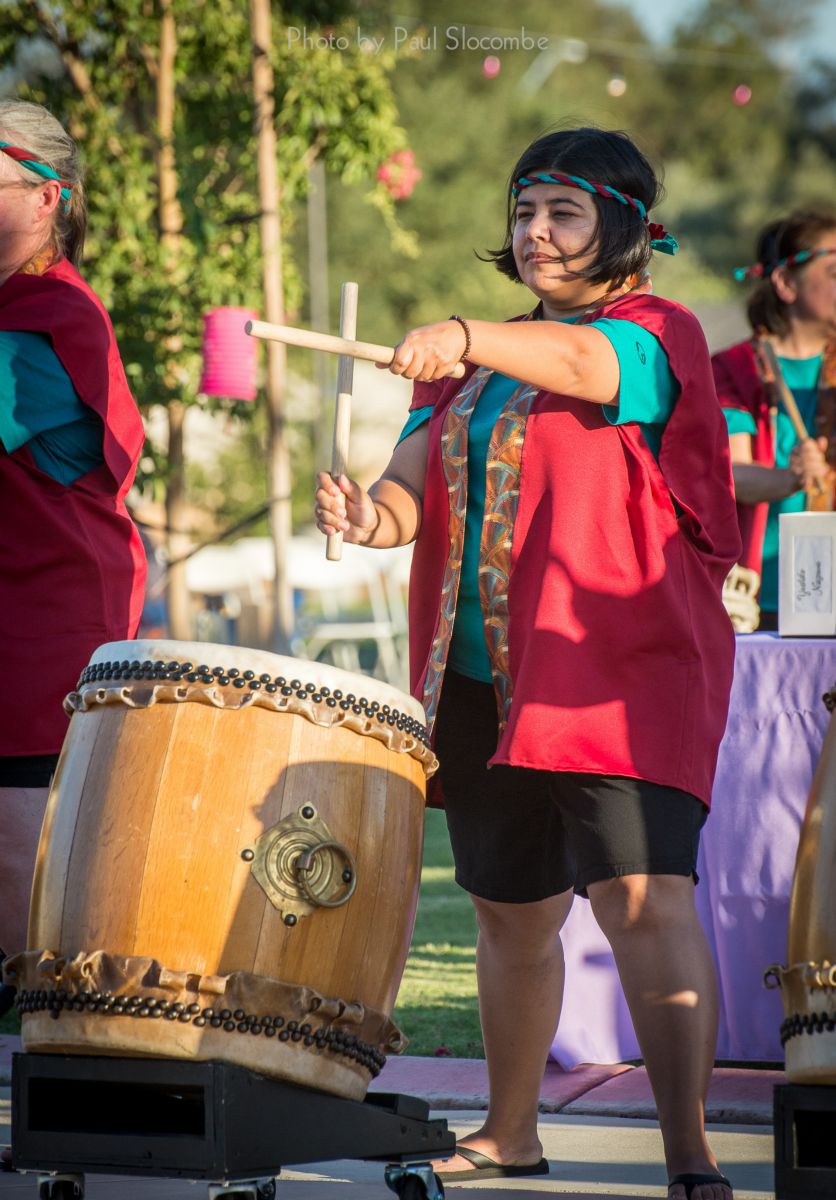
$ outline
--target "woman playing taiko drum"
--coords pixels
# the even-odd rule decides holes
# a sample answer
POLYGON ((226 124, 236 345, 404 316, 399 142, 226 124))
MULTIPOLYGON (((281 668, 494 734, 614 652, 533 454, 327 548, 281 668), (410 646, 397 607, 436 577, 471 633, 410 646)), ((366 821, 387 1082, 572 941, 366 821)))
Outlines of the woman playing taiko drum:
POLYGON ((722 583, 739 552, 726 436, 703 336, 695 318, 679 305, 653 296, 646 270, 653 249, 673 252, 675 241, 647 218, 660 190, 653 169, 625 134, 578 128, 542 136, 524 151, 512 174, 506 242, 490 256, 500 271, 526 286, 538 301, 532 313, 506 324, 456 317, 408 332, 389 369, 416 381, 410 419, 386 469, 368 493, 346 477, 319 476, 316 496, 318 528, 375 548, 416 541, 410 592, 412 683, 433 725, 458 882, 472 894, 479 925, 477 960, 482 1025, 490 1082, 488 1118, 441 1173, 446 1180, 546 1172, 536 1128, 539 1085, 560 1012, 564 970, 558 935, 576 892, 587 895, 613 949, 656 1099, 670 1179, 669 1200, 730 1200, 731 1189, 704 1137, 704 1102, 713 1062, 717 1015, 715 974, 693 901, 697 849, 726 715, 734 652, 732 629, 721 602, 722 583), (459 359, 468 365, 464 384, 444 378, 459 359))

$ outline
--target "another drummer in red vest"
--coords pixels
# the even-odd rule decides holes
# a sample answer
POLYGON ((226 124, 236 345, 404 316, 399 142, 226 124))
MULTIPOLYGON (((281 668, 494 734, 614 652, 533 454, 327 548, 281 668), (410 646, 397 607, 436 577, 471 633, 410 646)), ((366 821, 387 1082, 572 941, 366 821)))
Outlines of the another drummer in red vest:
POLYGON ((387 469, 368 493, 346 477, 318 476, 317 525, 352 542, 380 547, 415 541, 410 603, 413 686, 433 726, 458 882, 472 894, 479 922, 477 972, 490 1087, 488 1119, 440 1172, 447 1181, 546 1173, 537 1127, 539 1087, 562 1007, 563 963, 559 935, 576 891, 587 896, 612 946, 656 1099, 669 1169, 669 1200, 731 1200, 731 1188, 705 1139, 704 1105, 716 1045, 717 1001, 714 968, 693 900, 697 851, 725 720, 733 667, 734 635, 721 601, 722 581, 739 554, 726 431, 714 390, 707 347, 695 317, 679 305, 653 296, 646 269, 653 250, 674 251, 674 239, 647 217, 660 192, 653 169, 626 134, 579 128, 542 136, 524 152, 512 174, 505 241, 490 257, 501 272, 528 288, 537 303, 525 316, 504 324, 457 316, 409 332, 397 347, 391 370, 416 381, 412 412, 387 469), (464 382, 446 377, 460 360, 467 368, 464 382))
POLYGON ((86 225, 86 205, 76 146, 57 120, 38 104, 0 100, 0 649, 6 673, 0 705, 0 948, 8 955, 24 949, 32 874, 47 793, 68 723, 62 706, 97 644, 134 636, 142 605, 145 559, 138 533, 125 509, 124 498, 133 479, 143 439, 143 425, 127 384, 110 321, 103 305, 78 273, 86 225))
POLYGON ((712 358, 717 389, 729 429, 733 473, 743 545, 742 564, 760 574, 760 629, 778 629, 778 534, 780 514, 803 511, 807 507, 833 508, 834 424, 836 420, 836 212, 820 209, 797 211, 768 225, 757 238, 757 263, 735 272, 739 280, 755 284, 746 309, 754 336, 719 353, 712 358), (799 414, 794 421, 779 393, 783 381, 799 414), (764 343, 773 348, 774 364, 763 355, 764 343))

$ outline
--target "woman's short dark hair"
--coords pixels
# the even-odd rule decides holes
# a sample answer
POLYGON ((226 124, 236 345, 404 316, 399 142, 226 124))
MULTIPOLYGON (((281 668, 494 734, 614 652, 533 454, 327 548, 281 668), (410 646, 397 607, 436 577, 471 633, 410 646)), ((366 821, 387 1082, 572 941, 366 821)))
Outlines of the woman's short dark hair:
MULTIPOLYGON (((662 189, 652 166, 626 133, 581 126, 577 129, 556 131, 541 136, 526 149, 515 166, 508 185, 506 240, 500 249, 487 251, 484 261, 493 261, 498 270, 516 282, 521 282, 512 247, 516 202, 512 189, 513 182, 521 176, 552 171, 579 176, 587 180, 608 185, 641 201, 648 211, 660 200, 662 189)), ((592 240, 581 253, 598 246, 594 262, 575 273, 593 283, 613 282, 617 287, 631 276, 643 272, 651 257, 649 228, 636 209, 610 198, 592 195, 597 211, 597 228, 592 240)))
POLYGON ((763 266, 763 276, 756 285, 747 303, 747 316, 754 331, 764 328, 769 332, 779 336, 785 335, 790 330, 789 305, 779 298, 770 274, 781 261, 799 252, 812 249, 820 237, 836 229, 836 211, 819 208, 797 210, 782 219, 773 221, 760 232, 757 241, 757 262, 763 266))

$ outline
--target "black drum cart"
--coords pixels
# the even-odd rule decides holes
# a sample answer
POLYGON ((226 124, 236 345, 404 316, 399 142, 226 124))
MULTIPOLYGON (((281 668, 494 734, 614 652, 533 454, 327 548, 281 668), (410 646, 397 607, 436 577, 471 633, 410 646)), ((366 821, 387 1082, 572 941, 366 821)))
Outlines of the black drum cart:
POLYGON ((431 1169, 430 1159, 448 1157, 455 1152, 455 1139, 444 1120, 429 1118, 429 1106, 418 1098, 373 1092, 363 1101, 349 1100, 268 1077, 226 1062, 20 1053, 12 1059, 12 1140, 14 1169, 37 1176, 39 1200, 83 1200, 86 1174, 99 1173, 206 1180, 211 1200, 273 1200, 281 1167, 343 1158, 386 1162, 384 1181, 402 1200, 443 1200, 443 1187, 431 1169))

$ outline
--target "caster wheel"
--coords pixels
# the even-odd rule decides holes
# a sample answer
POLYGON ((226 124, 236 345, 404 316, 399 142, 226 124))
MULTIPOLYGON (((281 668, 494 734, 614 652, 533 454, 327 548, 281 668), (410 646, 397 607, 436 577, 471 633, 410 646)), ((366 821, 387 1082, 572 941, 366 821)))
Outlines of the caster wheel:
POLYGON ((426 1185, 424 1181, 417 1176, 413 1175, 406 1175, 396 1190, 400 1200, 428 1200, 426 1185))
POLYGON ((276 1180, 273 1176, 266 1178, 227 1185, 210 1185, 209 1192, 209 1200, 275 1200, 276 1194, 276 1180))
POLYGON ((433 1173, 429 1164, 413 1164, 405 1166, 391 1165, 386 1168, 385 1181, 390 1190, 394 1191, 400 1200, 444 1200, 444 1189, 442 1181, 433 1173))
POLYGON ((39 1182, 38 1191, 39 1200, 83 1200, 84 1194, 84 1186, 83 1179, 79 1177, 57 1177, 43 1179, 39 1182))

